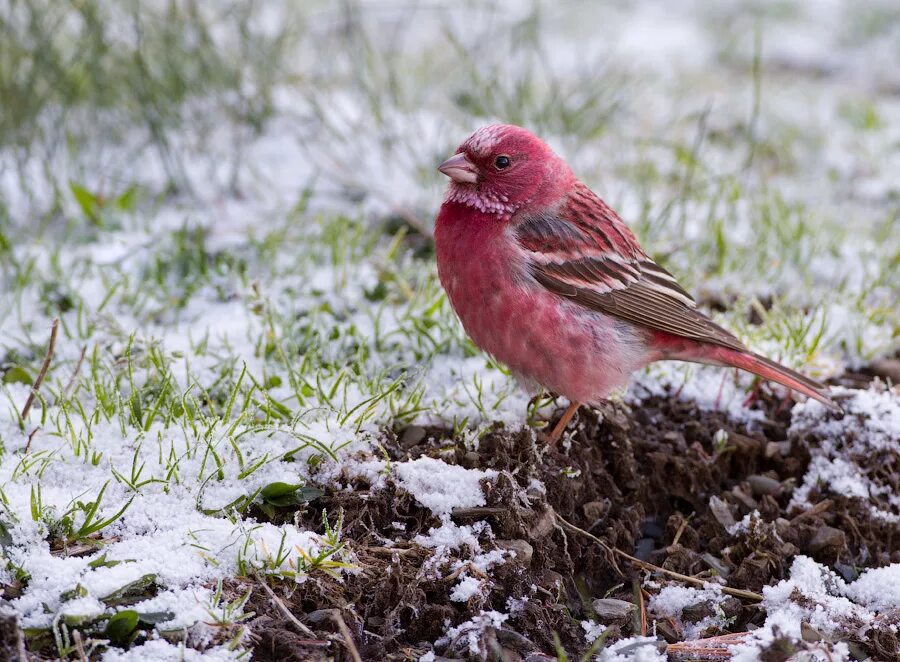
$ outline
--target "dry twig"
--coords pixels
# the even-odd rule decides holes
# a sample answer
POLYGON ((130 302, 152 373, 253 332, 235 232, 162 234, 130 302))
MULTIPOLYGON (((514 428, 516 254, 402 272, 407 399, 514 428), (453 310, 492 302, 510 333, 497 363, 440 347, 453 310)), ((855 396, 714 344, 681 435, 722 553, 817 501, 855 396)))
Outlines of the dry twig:
POLYGON ((362 659, 356 647, 349 629, 338 609, 332 609, 332 617, 341 632, 344 644, 352 658, 356 662, 362 662, 362 659))
POLYGON ((72 634, 79 662, 89 662, 89 659, 85 651, 81 633, 77 630, 73 630, 72 634))
POLYGON ((46 354, 40 371, 31 389, 31 391, 21 413, 21 418, 24 422, 29 414, 37 395, 51 364, 54 355, 59 323, 59 319, 55 318, 52 323, 50 337, 46 354))
POLYGON ((646 607, 641 589, 641 583, 636 579, 632 581, 632 597, 633 603, 636 608, 632 615, 632 626, 635 632, 642 636, 646 636, 647 626, 647 620, 646 607))
POLYGON ((732 646, 742 643, 748 635, 747 631, 739 633, 734 633, 697 640, 681 642, 668 645, 666 652, 670 659, 677 661, 698 660, 707 660, 711 662, 730 660, 732 656, 731 651, 732 646))
POLYGON ((36 426, 31 432, 28 436, 26 444, 24 450, 24 454, 28 454, 33 439, 36 435, 41 429, 41 426, 36 426))
POLYGON ((689 517, 685 517, 682 521, 677 530, 672 542, 672 546, 677 545, 689 521, 689 517))
POLYGON ((66 386, 60 394, 56 401, 56 404, 68 398, 72 391, 82 367, 86 355, 87 345, 83 345, 78 361, 70 379, 66 386))
MULTIPOLYGON (((568 522, 557 513, 556 517, 560 524, 571 531, 578 533, 589 538, 610 553, 617 555, 644 569, 661 573, 678 580, 700 586, 704 586, 709 582, 660 567, 632 556, 623 551, 609 545, 592 534, 568 522)), ((764 600, 761 595, 745 590, 722 586, 722 592, 732 596, 758 602, 764 600)))
POLYGON ((298 620, 283 602, 268 585, 262 577, 256 576, 257 580, 281 614, 302 633, 311 638, 316 638, 315 633, 308 627, 298 620))

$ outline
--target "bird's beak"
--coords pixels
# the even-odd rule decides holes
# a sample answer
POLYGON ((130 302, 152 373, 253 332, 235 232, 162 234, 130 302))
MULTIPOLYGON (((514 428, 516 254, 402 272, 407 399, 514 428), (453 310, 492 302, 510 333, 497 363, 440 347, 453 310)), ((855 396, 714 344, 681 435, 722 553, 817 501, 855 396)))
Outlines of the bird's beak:
POLYGON ((453 156, 442 163, 438 168, 440 172, 446 175, 456 182, 463 183, 477 183, 478 179, 478 171, 475 165, 470 162, 466 157, 464 153, 458 153, 453 156))

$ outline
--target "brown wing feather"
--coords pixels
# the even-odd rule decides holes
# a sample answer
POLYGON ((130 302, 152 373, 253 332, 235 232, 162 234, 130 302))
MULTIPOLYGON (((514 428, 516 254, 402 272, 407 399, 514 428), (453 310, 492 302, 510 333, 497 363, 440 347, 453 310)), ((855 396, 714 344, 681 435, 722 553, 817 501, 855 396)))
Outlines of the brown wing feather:
POLYGON ((746 349, 741 341, 694 308, 685 304, 682 299, 670 296, 642 280, 617 290, 601 293, 566 282, 549 273, 542 266, 534 265, 532 272, 537 281, 549 289, 587 307, 631 322, 641 326, 702 342, 706 342, 741 351, 746 349))
POLYGON ((540 214, 523 216, 518 219, 516 234, 521 246, 531 258, 531 271, 536 280, 550 290, 590 308, 648 328, 741 351, 747 349, 738 339, 696 309, 694 300, 676 281, 674 277, 645 254, 624 222, 589 189, 581 185, 560 208, 540 214))

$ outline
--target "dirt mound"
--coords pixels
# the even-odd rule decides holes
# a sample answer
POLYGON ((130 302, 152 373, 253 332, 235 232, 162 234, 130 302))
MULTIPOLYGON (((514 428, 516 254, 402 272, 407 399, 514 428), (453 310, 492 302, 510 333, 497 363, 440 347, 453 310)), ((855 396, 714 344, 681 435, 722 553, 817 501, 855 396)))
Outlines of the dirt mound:
MULTIPOLYGON (((607 625, 609 640, 652 631, 672 643, 684 639, 683 622, 697 623, 705 636, 746 630, 765 616, 746 595, 687 607, 680 620, 647 613, 650 594, 668 583, 690 585, 627 560, 622 553, 666 570, 699 579, 722 577, 729 588, 755 592, 786 577, 793 558, 801 553, 835 569, 850 582, 862 568, 899 560, 898 524, 873 519, 860 500, 809 490, 806 510, 791 509, 791 499, 808 466, 816 438, 788 436, 789 409, 776 402, 763 402, 767 418, 751 430, 720 413, 700 411, 690 404, 670 399, 650 399, 637 408, 611 404, 601 413, 583 409, 571 442, 550 449, 532 430, 490 432, 473 451, 454 443, 443 430, 405 429, 383 443, 391 462, 428 456, 468 468, 497 470, 496 480, 482 482, 487 504, 453 511, 451 519, 437 517, 391 481, 378 490, 362 477, 345 476, 346 490, 327 494, 300 516, 303 525, 320 529, 322 507, 334 518, 344 512, 344 535, 358 571, 339 579, 320 574, 299 585, 274 587, 282 602, 309 630, 305 635, 258 590, 253 599, 259 618, 251 625, 258 638, 254 660, 351 658, 354 646, 363 660, 410 660, 430 651, 449 658, 542 659, 562 647, 571 655, 586 651, 584 620, 607 625), (441 526, 464 527, 478 539, 451 550, 430 548, 425 539, 441 526), (496 550, 506 557, 485 573, 477 561, 496 550), (458 580, 468 575, 479 589, 459 596, 458 580)), ((867 653, 879 655, 894 643, 876 638, 862 644, 867 653)))

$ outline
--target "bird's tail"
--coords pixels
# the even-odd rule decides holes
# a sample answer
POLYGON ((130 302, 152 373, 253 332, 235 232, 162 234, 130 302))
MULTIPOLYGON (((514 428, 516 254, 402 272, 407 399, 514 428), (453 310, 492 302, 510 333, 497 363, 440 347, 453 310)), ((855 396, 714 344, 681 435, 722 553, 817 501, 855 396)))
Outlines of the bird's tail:
POLYGON ((766 380, 773 381, 815 399, 837 412, 842 410, 829 396, 825 385, 809 377, 758 354, 738 351, 723 347, 720 347, 711 352, 704 352, 702 357, 698 355, 682 354, 679 359, 697 362, 712 363, 738 368, 759 376, 766 380))

